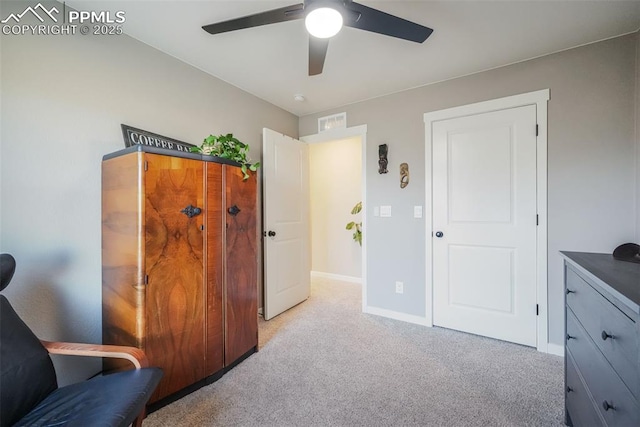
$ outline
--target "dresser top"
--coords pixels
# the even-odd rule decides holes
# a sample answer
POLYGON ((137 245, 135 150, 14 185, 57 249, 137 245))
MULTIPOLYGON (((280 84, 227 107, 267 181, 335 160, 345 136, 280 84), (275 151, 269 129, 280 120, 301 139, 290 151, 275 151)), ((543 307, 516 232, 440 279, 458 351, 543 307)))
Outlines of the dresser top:
POLYGON ((137 152, 143 152, 168 156, 192 159, 225 164, 236 166, 241 166, 240 163, 227 159, 213 156, 203 155, 199 153, 185 152, 144 145, 135 145, 104 155, 103 157, 103 161, 129 154, 137 152))
POLYGON ((585 274, 611 294, 635 313, 640 315, 640 264, 636 263, 617 260, 610 254, 574 252, 561 252, 565 259, 584 274, 585 274))

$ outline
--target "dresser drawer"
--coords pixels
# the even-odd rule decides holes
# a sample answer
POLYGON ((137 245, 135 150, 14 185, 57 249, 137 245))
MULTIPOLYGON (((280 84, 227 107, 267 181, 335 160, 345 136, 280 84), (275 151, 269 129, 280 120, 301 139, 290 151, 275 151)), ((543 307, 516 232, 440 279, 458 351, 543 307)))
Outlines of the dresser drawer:
POLYGON ((566 300, 568 305, 575 314, 589 335, 636 397, 640 397, 640 375, 638 371, 638 338, 636 324, 570 268, 567 268, 566 274, 567 290, 566 300))
POLYGON ((587 387, 593 398, 601 415, 609 426, 640 426, 640 407, 634 397, 580 325, 571 310, 567 310, 567 351, 573 359, 578 370, 584 379, 587 387), (610 404, 613 408, 606 409, 610 404))
POLYGON ((574 427, 588 426, 591 427, 604 426, 605 423, 594 403, 576 369, 574 360, 568 352, 566 355, 566 362, 565 401, 566 409, 569 413, 574 427))

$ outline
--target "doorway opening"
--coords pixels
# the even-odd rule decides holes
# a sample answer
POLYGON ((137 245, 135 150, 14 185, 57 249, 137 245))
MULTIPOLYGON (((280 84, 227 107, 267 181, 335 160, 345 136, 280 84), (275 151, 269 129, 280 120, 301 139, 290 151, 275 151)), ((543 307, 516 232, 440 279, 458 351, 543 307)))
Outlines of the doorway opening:
MULTIPOLYGON (((352 141, 345 144, 350 148, 337 149, 335 154, 326 159, 327 164, 316 170, 324 170, 327 176, 336 173, 338 168, 348 168, 355 174, 354 168, 358 169, 357 161, 353 156, 359 152, 355 147, 359 146, 360 160, 359 165, 360 181, 359 179, 360 190, 358 194, 353 185, 350 190, 341 201, 330 209, 342 212, 342 219, 338 219, 332 231, 341 238, 338 243, 351 253, 350 266, 351 270, 347 270, 345 265, 341 266, 337 273, 319 270, 325 267, 321 247, 315 250, 320 252, 314 256, 312 251, 312 276, 319 277, 329 278, 360 283, 362 290, 362 306, 363 312, 367 304, 367 242, 366 219, 367 213, 366 190, 367 175, 366 170, 366 146, 367 124, 341 129, 335 129, 312 135, 301 137, 301 141, 309 144, 312 150, 317 150, 318 156, 313 160, 320 160, 326 157, 318 155, 326 150, 323 144, 337 144, 341 141, 352 141), (353 241, 352 232, 346 230, 346 224, 351 221, 360 222, 363 229, 361 247, 353 241), (362 211, 357 215, 350 215, 351 210, 359 200, 362 204, 362 211), (360 260, 360 276, 354 275, 359 270, 353 267, 353 260, 360 260), (342 150, 349 154, 344 162, 336 157, 342 150), (337 275, 328 277, 327 273, 337 275), (358 196, 358 200, 352 200, 358 196)), ((312 186, 312 211, 311 215, 312 229, 316 227, 315 244, 312 237, 312 244, 321 246, 317 232, 321 234, 322 220, 313 208, 316 204, 312 186)), ((339 186, 337 192, 342 192, 339 186)))
POLYGON ((311 249, 311 277, 361 283, 362 267, 362 249, 358 241, 354 240, 354 234, 361 228, 362 212, 351 214, 355 207, 362 202, 362 144, 360 136, 349 138, 310 144, 309 149, 311 249), (346 229, 347 224, 354 222, 350 231, 346 229))

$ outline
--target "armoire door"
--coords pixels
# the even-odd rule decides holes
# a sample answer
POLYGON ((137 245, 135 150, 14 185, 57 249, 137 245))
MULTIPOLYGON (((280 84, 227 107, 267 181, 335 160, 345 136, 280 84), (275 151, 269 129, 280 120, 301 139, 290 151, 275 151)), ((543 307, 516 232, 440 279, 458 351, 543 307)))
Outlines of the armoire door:
POLYGON ((225 263, 226 302, 225 307, 225 366, 229 365, 257 345, 257 309, 257 291, 256 200, 256 175, 252 174, 247 180, 243 180, 243 174, 239 167, 224 166, 225 198, 224 213, 226 220, 225 263))
POLYGON ((223 164, 211 162, 205 162, 206 190, 206 217, 205 221, 206 239, 206 258, 205 289, 207 305, 206 312, 206 329, 205 376, 213 375, 224 367, 224 331, 223 324, 224 320, 223 295, 224 285, 223 244, 224 240, 225 218, 223 211, 223 197, 224 193, 223 180, 223 164))
POLYGON ((151 401, 157 400, 196 382, 204 377, 205 336, 205 304, 203 278, 204 263, 203 258, 204 237, 201 228, 206 213, 204 209, 204 192, 203 161, 150 154, 145 155, 144 191, 146 302, 146 333, 144 349, 152 366, 158 366, 163 369, 164 375, 151 401), (199 215, 195 208, 201 209, 199 215))

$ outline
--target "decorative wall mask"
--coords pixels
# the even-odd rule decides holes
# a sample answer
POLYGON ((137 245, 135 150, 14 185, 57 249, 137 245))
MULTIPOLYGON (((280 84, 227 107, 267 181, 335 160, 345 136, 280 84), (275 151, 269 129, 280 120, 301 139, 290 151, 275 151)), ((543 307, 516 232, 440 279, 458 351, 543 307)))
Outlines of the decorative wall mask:
POLYGON ((407 163, 401 163, 400 166, 400 186, 401 188, 405 188, 409 183, 409 167, 407 163))
POLYGON ((388 151, 388 145, 386 144, 381 144, 383 145, 379 145, 379 174, 384 174, 388 173, 387 167, 388 163, 387 157, 388 151))

